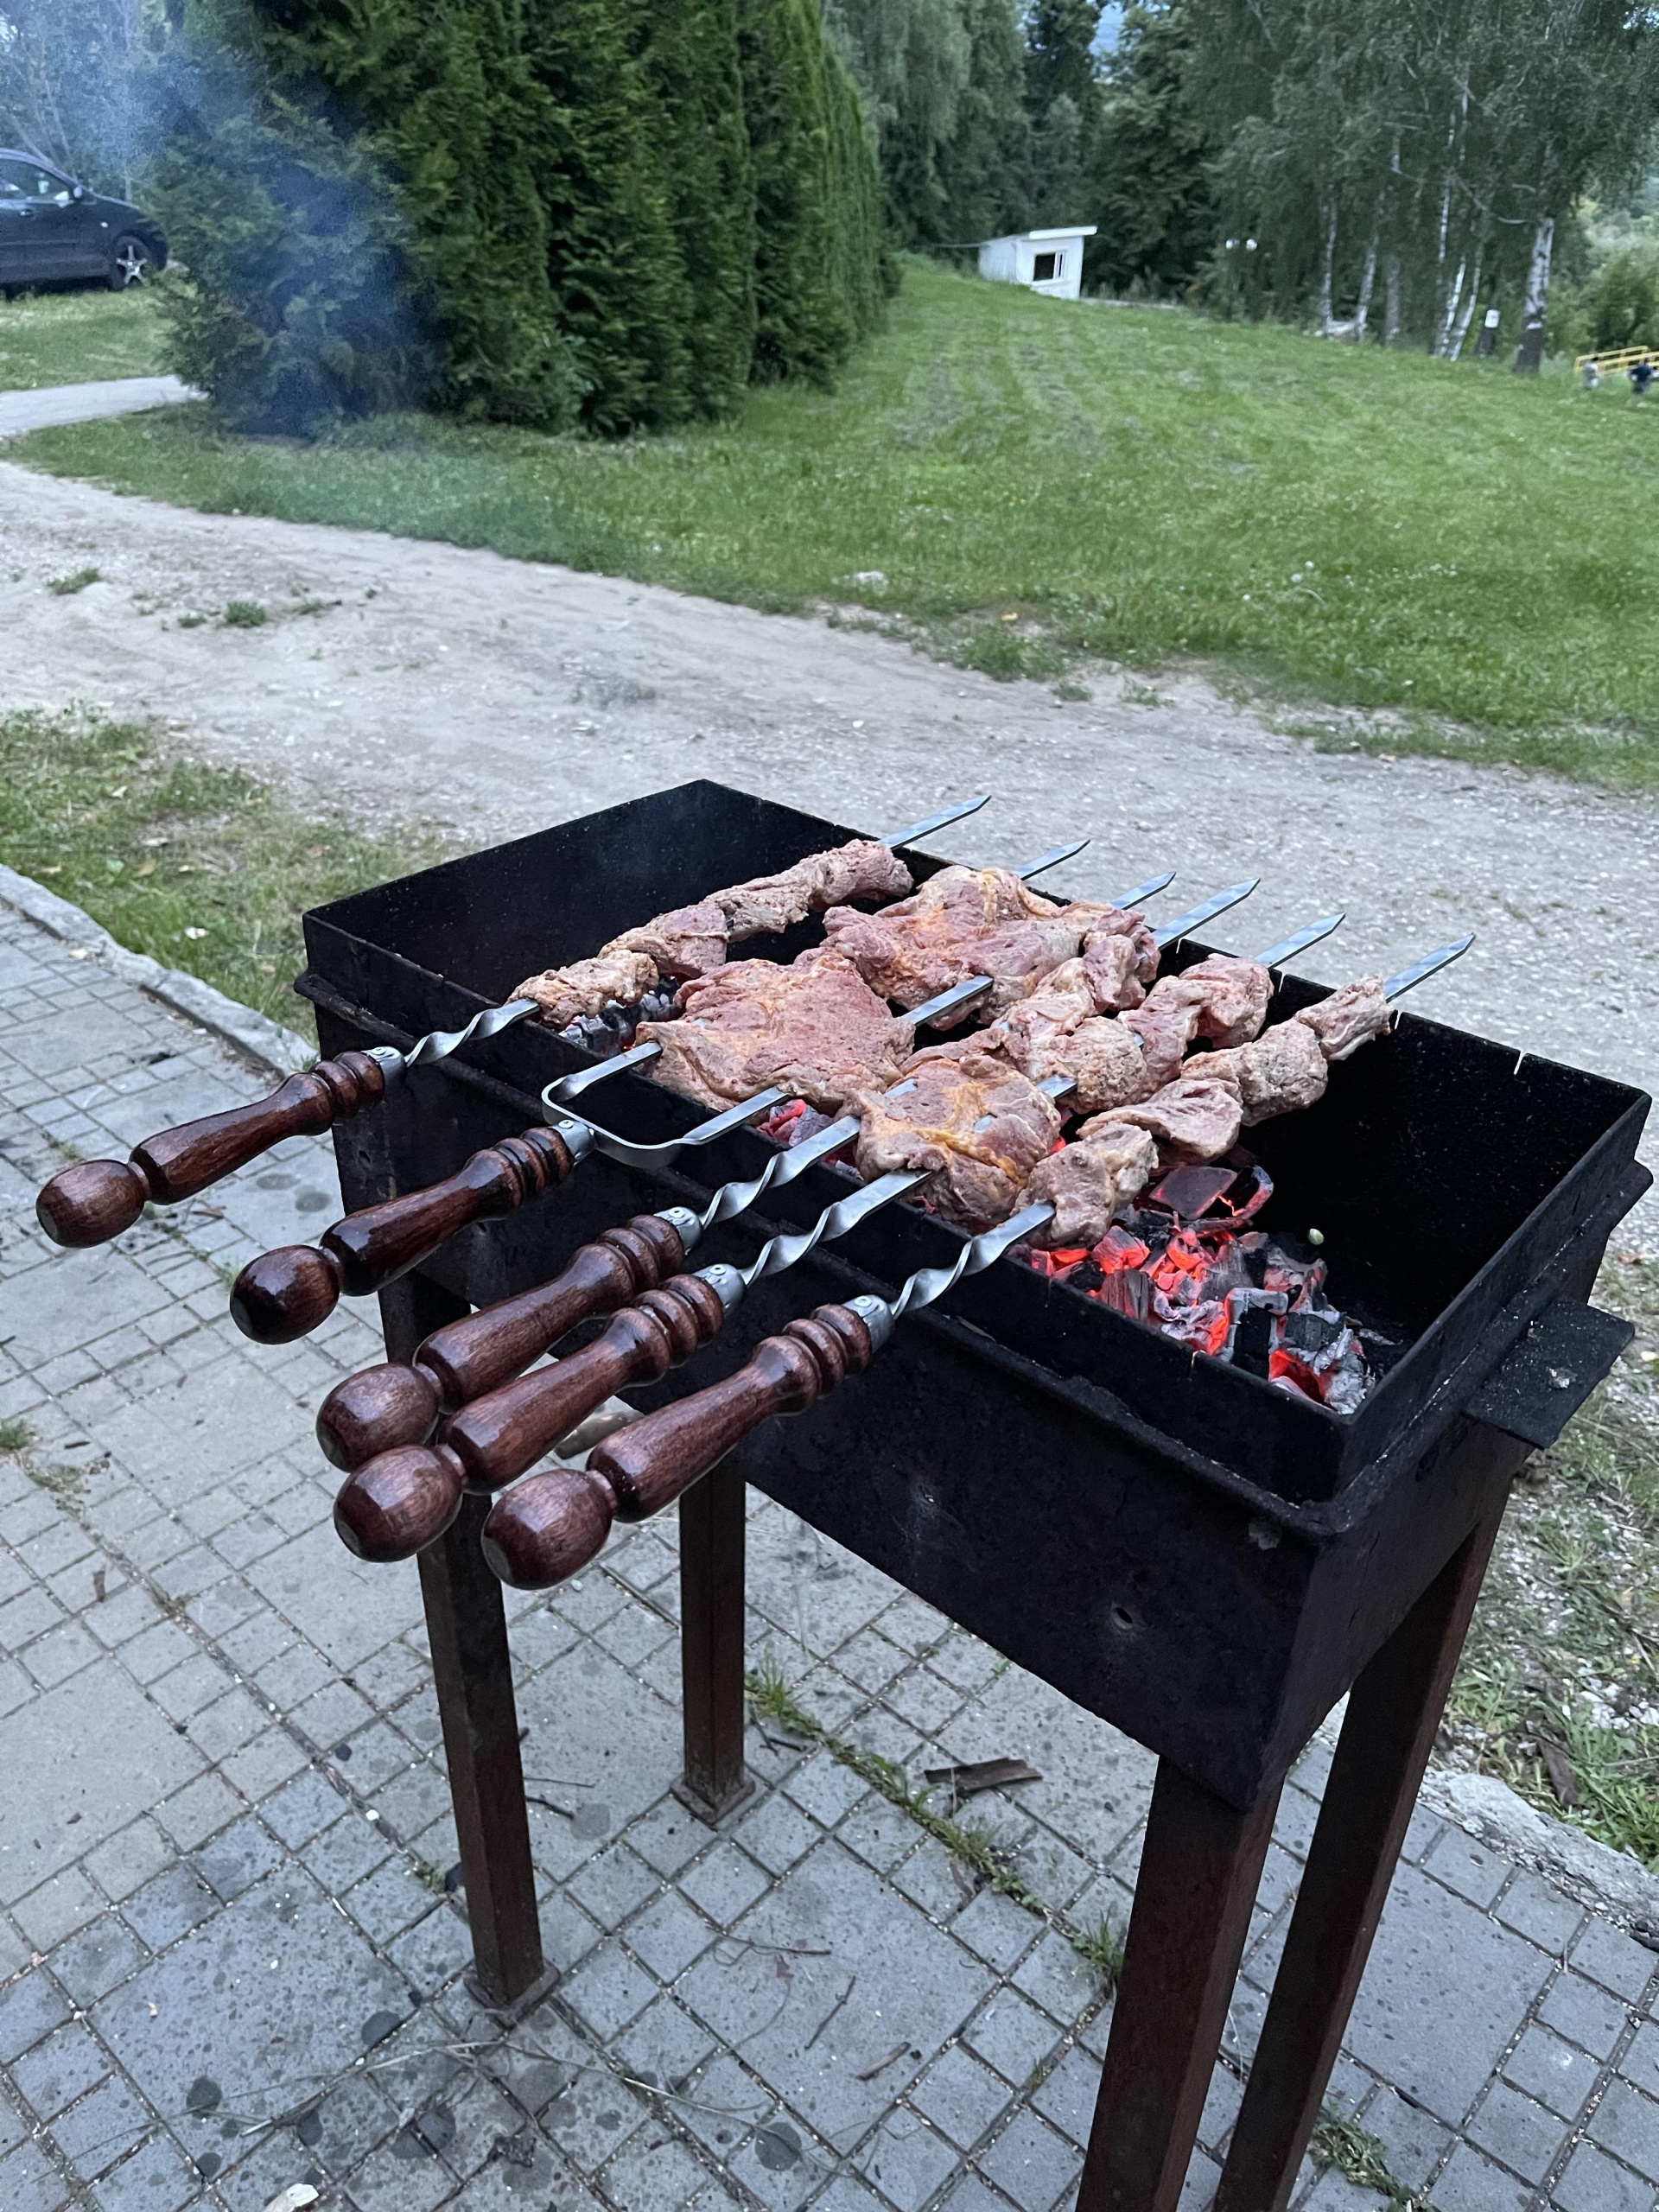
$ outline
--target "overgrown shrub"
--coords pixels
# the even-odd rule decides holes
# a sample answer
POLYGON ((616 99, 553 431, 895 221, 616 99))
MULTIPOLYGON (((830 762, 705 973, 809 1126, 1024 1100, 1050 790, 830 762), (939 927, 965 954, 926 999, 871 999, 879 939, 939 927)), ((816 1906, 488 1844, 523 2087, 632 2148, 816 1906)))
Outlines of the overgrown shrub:
POLYGON ((1649 246, 1637 245, 1613 253, 1596 270, 1579 302, 1587 329, 1589 348, 1599 351, 1633 346, 1659 346, 1659 251, 1649 246))
POLYGON ((874 155, 855 90, 826 41, 813 0, 186 0, 186 27, 168 41, 169 105, 156 193, 188 273, 170 288, 175 361, 238 427, 312 432, 377 409, 419 405, 546 429, 577 420, 608 435, 730 412, 752 375, 826 377, 877 317, 889 276, 874 155))

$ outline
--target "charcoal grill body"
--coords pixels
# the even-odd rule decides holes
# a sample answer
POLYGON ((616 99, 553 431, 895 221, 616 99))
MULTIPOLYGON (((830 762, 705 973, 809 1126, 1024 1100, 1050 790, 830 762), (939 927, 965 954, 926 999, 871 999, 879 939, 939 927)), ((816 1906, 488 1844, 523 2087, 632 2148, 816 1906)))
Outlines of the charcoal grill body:
MULTIPOLYGON (((1006 1261, 902 1327, 867 1374, 795 1420, 770 1423, 683 1503, 688 1770, 694 1794, 718 1809, 741 1790, 741 1483, 751 1482, 1158 1755, 1161 1764, 1102 2106, 1080 2204, 1162 2209, 1179 2195, 1284 1772, 1332 1704, 1355 1689, 1313 1859, 1219 2203, 1245 2212, 1282 2202, 1338 2042, 1510 1484, 1529 1448, 1556 1433, 1629 1334, 1586 1304, 1609 1232, 1650 1179, 1634 1156, 1648 1102, 1633 1090, 1405 1015, 1395 1034, 1338 1066, 1319 1108, 1250 1134, 1277 1186, 1267 1224, 1323 1231, 1336 1301, 1392 1340, 1389 1370, 1349 1420, 1185 1349, 1057 1282, 1006 1261)), ((327 1052, 460 1025, 535 969, 582 955, 629 923, 856 833, 709 784, 692 784, 338 903, 306 917, 309 995, 327 1052)), ((392 1357, 451 1314, 542 1281, 603 1227, 760 1169, 768 1142, 741 1131, 677 1170, 647 1175, 597 1156, 551 1198, 465 1233, 384 1300, 392 1357)), ((395 1086, 384 1109, 335 1129, 344 1195, 352 1207, 427 1183, 540 1112, 539 1090, 588 1056, 529 1025, 395 1086)), ((526 1850, 499 1592, 478 1574, 476 1507, 423 1560, 465 1861, 526 1850)), ((659 1404, 741 1364, 759 1339, 822 1299, 892 1289, 914 1268, 954 1258, 957 1232, 915 1211, 893 1208, 748 1299, 713 1348, 636 1401, 659 1404)), ((773 1228, 803 1226, 847 1186, 846 1171, 822 1167, 708 1243, 706 1257, 746 1258, 773 1228)), ((593 1113, 637 1139, 680 1133, 701 1110, 626 1075, 593 1094, 593 1113)), ((530 1961, 511 1931, 480 1969, 499 1993, 530 1961)), ((745 951, 786 957, 818 933, 811 923, 745 951)), ((1287 981, 1274 1018, 1319 995, 1287 981)))

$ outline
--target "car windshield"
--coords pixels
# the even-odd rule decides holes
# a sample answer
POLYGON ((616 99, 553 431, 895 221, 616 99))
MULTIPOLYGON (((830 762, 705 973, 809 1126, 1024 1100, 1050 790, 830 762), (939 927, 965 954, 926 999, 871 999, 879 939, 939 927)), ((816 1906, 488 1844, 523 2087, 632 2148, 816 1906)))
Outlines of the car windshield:
POLYGON ((64 179, 35 163, 12 159, 0 159, 0 199, 67 200, 70 188, 64 179))

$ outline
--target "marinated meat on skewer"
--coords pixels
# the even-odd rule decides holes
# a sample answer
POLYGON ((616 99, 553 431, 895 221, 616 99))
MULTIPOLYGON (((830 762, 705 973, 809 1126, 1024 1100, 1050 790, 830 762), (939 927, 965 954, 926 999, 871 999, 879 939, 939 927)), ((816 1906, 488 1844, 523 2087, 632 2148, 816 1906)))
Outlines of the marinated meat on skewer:
POLYGON ((1188 1046, 1198 1039, 1217 1046, 1235 1046, 1257 1034, 1274 991, 1270 971, 1255 961, 1213 954, 1179 974, 1158 979, 1141 1006, 1123 1016, 1124 1024, 1139 1039, 1146 1056, 1151 1090, 1175 1078, 1188 1046))
POLYGON ((944 1218, 975 1231, 1007 1217, 1029 1176, 1059 1139, 1062 1118, 1051 1100, 1030 1080, 995 1057, 965 1051, 958 1056, 917 1056, 899 1087, 853 1101, 862 1122, 856 1154, 857 1171, 867 1180, 893 1171, 930 1173, 926 1204, 944 1218))
POLYGON ((898 1017, 872 992, 853 964, 830 946, 819 946, 785 965, 760 959, 728 963, 710 975, 683 983, 677 999, 683 1012, 674 1020, 641 1022, 638 1036, 663 1048, 652 1075, 667 1086, 718 1110, 775 1085, 833 1115, 851 1094, 895 1082, 913 1042, 913 1025, 898 1017))
POLYGON ((1182 1078, 1217 1078, 1232 1083, 1242 1101, 1243 1127, 1313 1104, 1325 1093, 1330 1062, 1345 1058, 1387 1026, 1391 1015, 1378 977, 1354 981, 1243 1046, 1227 1051, 1192 1056, 1182 1069, 1182 1078))
POLYGON ((1120 1198, 1115 1179, 1116 1137, 1129 1128, 1156 1140, 1160 1170, 1186 1161, 1220 1159, 1236 1144, 1241 1128, 1316 1103, 1326 1087, 1330 1057, 1345 1057, 1387 1027, 1390 1014, 1379 978, 1359 979, 1242 1046, 1189 1058, 1179 1077, 1141 1102, 1110 1109, 1084 1123, 1064 1154, 1036 1171, 1020 1204, 1052 1197, 1049 1185, 1063 1179, 1069 1203, 1067 1235, 1059 1235, 1058 1222, 1032 1241, 1050 1249, 1096 1244, 1106 1236, 1120 1198), (1055 1163, 1074 1153, 1079 1156, 1062 1172, 1055 1163))
POLYGON ((1056 1075, 1070 1075, 1076 1085, 1069 1109, 1087 1114, 1140 1099, 1154 1090, 1142 1046, 1123 1021, 1097 1014, 1083 958, 1065 962, 987 1030, 923 1051, 912 1065, 930 1058, 958 1058, 969 1052, 991 1055, 1037 1084, 1056 1075))
POLYGON ((1024 997, 1053 970, 1081 953, 1090 987, 1099 991, 1092 1010, 1138 1003, 1157 967, 1158 950, 1141 917, 1086 901, 1061 906, 1038 894, 1009 870, 949 868, 924 883, 914 895, 872 916, 834 908, 824 917, 828 939, 854 959, 874 991, 909 1008, 975 974, 988 973, 997 980, 985 1010, 994 1018, 1024 997))
POLYGON ((512 995, 536 1001, 550 1026, 561 1029, 585 1015, 598 1015, 607 1004, 634 1005, 663 978, 683 980, 708 975, 724 965, 729 945, 761 933, 780 931, 813 912, 861 898, 893 899, 911 890, 912 878, 894 853, 879 841, 861 839, 802 859, 788 869, 711 893, 696 904, 664 913, 612 939, 594 956, 526 979, 512 995))
POLYGON ((1236 1144, 1242 1122, 1241 1097, 1236 1084, 1225 1075, 1196 1076, 1185 1072, 1178 1081, 1165 1086, 1142 1103, 1114 1108, 1084 1125, 1078 1136, 1084 1141, 1100 1129, 1134 1128, 1150 1135, 1157 1144, 1161 1166, 1217 1160, 1236 1144))
POLYGON ((1386 1028, 1392 1016, 1382 979, 1373 976, 1357 980, 1338 988, 1317 1004, 1303 1009, 1292 1018, 1314 1030, 1327 1063, 1346 1059, 1361 1046, 1386 1028))
POLYGON ((1030 1240, 1046 1249, 1097 1243, 1116 1211, 1136 1197, 1157 1172, 1158 1153, 1153 1137, 1142 1128, 1108 1127, 1064 1146, 1039 1162, 1018 1199, 1020 1205, 1046 1202, 1056 1208, 1052 1220, 1030 1240))

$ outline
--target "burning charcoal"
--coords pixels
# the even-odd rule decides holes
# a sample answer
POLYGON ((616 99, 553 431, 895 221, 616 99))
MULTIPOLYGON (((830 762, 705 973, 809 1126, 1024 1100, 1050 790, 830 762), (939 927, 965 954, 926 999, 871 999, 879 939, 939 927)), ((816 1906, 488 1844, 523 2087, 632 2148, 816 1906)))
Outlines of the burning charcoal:
POLYGON ((1066 1278, 1071 1287, 1091 1294, 1098 1290, 1106 1279, 1101 1268, 1092 1257, 1086 1257, 1066 1278))
POLYGON ((1293 1309, 1285 1315, 1278 1340, 1286 1347, 1306 1357, 1325 1351, 1343 1332, 1344 1325, 1338 1314, 1293 1309))
POLYGON ((1194 1221, 1204 1215, 1236 1179, 1232 1167, 1188 1164, 1174 1167, 1147 1195, 1150 1199, 1166 1207, 1184 1222, 1194 1221))

